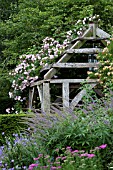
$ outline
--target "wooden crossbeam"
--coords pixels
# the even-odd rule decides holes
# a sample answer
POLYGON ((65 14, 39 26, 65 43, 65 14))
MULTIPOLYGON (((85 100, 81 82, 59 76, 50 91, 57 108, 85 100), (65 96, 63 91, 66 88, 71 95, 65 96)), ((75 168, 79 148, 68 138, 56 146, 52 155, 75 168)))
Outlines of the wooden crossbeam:
MULTIPOLYGON (((54 83, 62 83, 66 82, 73 83, 80 83, 86 81, 84 82, 91 83, 98 82, 98 79, 86 79, 88 80, 84 79, 47 79, 49 80, 45 80, 41 81, 43 80, 33 83, 31 86, 31 87, 38 86, 44 83, 49 83, 47 82, 54 83)), ((96 63, 95 62, 95 64, 96 64, 96 63)))
MULTIPOLYGON (((49 79, 53 77, 56 73, 58 70, 54 68, 52 68, 44 75, 44 79, 49 79)), ((75 44, 70 47, 70 49, 77 48, 75 49, 79 49, 86 41, 87 40, 83 40, 81 43, 81 41, 77 41, 75 44)), ((72 56, 66 53, 67 54, 64 54, 58 62, 58 63, 67 62, 72 56)), ((92 29, 90 28, 87 30, 86 31, 83 35, 83 37, 87 37, 91 36, 92 32, 92 29)))
POLYGON ((99 66, 99 63, 56 63, 51 66, 51 67, 56 68, 84 68, 97 67, 99 66))
POLYGON ((75 39, 70 42, 73 43, 79 40, 83 40, 94 41, 106 40, 110 39, 105 37, 103 38, 104 37, 97 38, 99 37, 79 37, 75 39))
MULTIPOLYGON (((86 90, 84 89, 80 91, 75 97, 70 104, 70 109, 74 110, 74 107, 77 106, 77 105, 79 102, 83 97, 84 96, 86 95, 86 90)), ((90 89, 94 88, 97 84, 98 83, 92 83, 94 84, 90 84, 90 89)))
POLYGON ((88 54, 93 54, 97 53, 102 52, 102 49, 100 48, 84 48, 82 49, 68 49, 66 52, 69 54, 75 53, 78 54, 76 53, 81 54, 81 53, 88 54))
POLYGON ((29 86, 31 87, 40 85, 45 82, 45 80, 41 80, 39 81, 34 82, 29 86))
POLYGON ((49 79, 51 80, 47 80, 45 81, 50 81, 50 83, 67 83, 65 82, 72 83, 79 83, 83 82, 90 83, 94 83, 98 82, 98 79, 49 79))

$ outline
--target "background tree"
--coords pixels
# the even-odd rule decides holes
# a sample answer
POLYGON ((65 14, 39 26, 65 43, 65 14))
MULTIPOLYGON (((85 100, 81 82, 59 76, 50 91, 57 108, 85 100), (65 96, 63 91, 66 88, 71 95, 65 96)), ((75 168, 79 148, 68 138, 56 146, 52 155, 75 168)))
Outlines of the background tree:
POLYGON ((1 79, 3 76, 3 80, 8 78, 9 69, 10 70, 14 68, 18 62, 20 55, 28 52, 28 49, 32 49, 32 47, 36 47, 37 51, 40 47, 43 39, 47 36, 51 36, 61 41, 62 41, 64 37, 64 33, 72 28, 77 21, 82 19, 87 16, 90 16, 95 14, 99 14, 102 21, 100 24, 101 28, 110 33, 111 31, 111 27, 113 24, 113 7, 112 0, 104 1, 106 0, 97 0, 99 1, 93 0, 65 0, 31 0, 12 0, 7 1, 3 1, 0 4, 1 13, 0 32, 0 40, 1 38, 0 47, 0 71, 1 79))

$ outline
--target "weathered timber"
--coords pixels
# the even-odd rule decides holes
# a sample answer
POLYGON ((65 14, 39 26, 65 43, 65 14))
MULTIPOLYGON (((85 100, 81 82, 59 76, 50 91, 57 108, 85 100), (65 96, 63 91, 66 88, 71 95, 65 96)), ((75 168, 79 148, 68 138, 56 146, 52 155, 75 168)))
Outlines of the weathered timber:
POLYGON ((29 109, 32 109, 32 105, 34 92, 34 88, 35 87, 29 89, 29 101, 28 105, 29 109))
POLYGON ((88 83, 94 83, 98 82, 98 79, 50 79, 45 81, 49 81, 51 83, 67 83, 65 82, 70 83, 79 83, 83 82, 88 83))
POLYGON ((56 63, 52 65, 52 67, 57 68, 85 68, 94 67, 98 67, 99 65, 99 63, 56 63))
POLYGON ((35 86, 40 85, 46 81, 44 80, 41 80, 34 82, 29 86, 31 87, 35 86))
POLYGON ((69 84, 70 83, 66 82, 62 84, 62 90, 63 104, 63 108, 66 109, 64 108, 69 108, 69 84))
MULTIPOLYGON (((74 107, 78 105, 77 104, 79 103, 79 100, 80 102, 84 95, 85 97, 86 94, 86 90, 84 89, 80 91, 75 97, 70 104, 70 109, 74 110, 74 107)), ((98 83, 93 83, 95 84, 90 84, 90 89, 94 88, 97 84, 98 83)))
POLYGON ((112 36, 101 29, 97 27, 96 30, 96 34, 98 37, 105 38, 110 38, 112 36))
MULTIPOLYGON (((44 75, 44 79, 49 79, 53 77, 56 73, 58 70, 54 68, 52 68, 44 75)), ((70 47, 70 49, 76 48, 77 49, 81 47, 86 41, 87 40, 83 40, 81 43, 81 41, 77 41, 75 44, 70 47)), ((68 54, 64 54, 58 62, 59 63, 63 62, 67 62, 72 56, 68 54)), ((83 35, 83 37, 85 37, 90 36, 92 32, 90 27, 87 31, 86 29, 86 31, 83 35)))
POLYGON ((75 39, 70 42, 73 43, 79 40, 83 40, 94 41, 107 40, 110 38, 106 38, 100 37, 102 38, 94 37, 79 37, 75 39))
POLYGON ((42 85, 38 85, 37 88, 39 95, 40 101, 42 104, 43 100, 43 86, 42 85))
POLYGON ((96 32, 97 24, 92 23, 94 24, 92 24, 93 34, 94 39, 96 36, 96 32))
POLYGON ((79 54, 83 53, 86 54, 95 54, 103 51, 102 50, 101 48, 83 48, 81 49, 70 49, 66 51, 68 54, 74 54, 72 53, 79 54))
POLYGON ((43 99, 42 106, 42 110, 47 113, 50 113, 50 84, 48 83, 43 83, 43 99))
MULTIPOLYGON (((96 35, 101 38, 110 38, 112 36, 101 29, 97 27, 96 30, 96 35)), ((107 41, 103 40, 101 40, 104 45, 107 46, 107 41)))
MULTIPOLYGON (((80 83, 84 81, 89 82, 87 83, 96 82, 99 80, 95 79, 86 79, 88 80, 84 79, 46 79, 48 80, 43 80, 36 82, 32 84, 31 83, 31 87, 38 86, 44 83, 50 83, 48 82, 53 83, 62 83, 66 82, 73 83, 80 83)), ((96 64, 96 63, 95 62, 95 64, 96 64)))

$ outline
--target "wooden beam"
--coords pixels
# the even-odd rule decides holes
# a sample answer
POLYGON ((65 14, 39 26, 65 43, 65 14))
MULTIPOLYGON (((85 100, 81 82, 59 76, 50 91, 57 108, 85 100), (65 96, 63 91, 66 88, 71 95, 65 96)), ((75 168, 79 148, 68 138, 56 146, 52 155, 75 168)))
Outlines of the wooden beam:
POLYGON ((92 54, 102 52, 102 49, 100 48, 85 48, 81 49, 70 49, 66 51, 68 54, 77 53, 75 54, 79 53, 79 54, 83 53, 88 54, 92 54))
POLYGON ((62 84, 62 91, 63 103, 63 107, 64 109, 69 108, 69 84, 70 83, 66 82, 62 84))
POLYGON ((106 40, 110 38, 106 38, 100 37, 102 38, 94 37, 79 37, 75 39, 70 42, 73 43, 79 40, 83 40, 94 41, 106 40))
MULTIPOLYGON (((101 38, 110 38, 112 36, 101 29, 97 27, 96 30, 96 35, 101 38)), ((107 41, 103 40, 101 40, 104 45, 107 46, 107 41)), ((109 41, 108 40, 108 42, 109 42, 109 41)))
POLYGON ((57 68, 85 68, 94 67, 98 67, 99 65, 99 63, 56 63, 52 65, 52 67, 57 68))
MULTIPOLYGON (((70 109, 74 110, 74 107, 77 105, 84 95, 86 95, 86 90, 84 89, 80 91, 75 97, 72 101, 70 105, 70 109)), ((97 85, 97 83, 93 83, 95 84, 90 84, 90 89, 91 89, 97 85)))
POLYGON ((41 85, 43 83, 44 83, 45 80, 42 80, 34 82, 29 86, 31 87, 41 85))
POLYGON ((98 37, 105 38, 110 38, 112 36, 101 29, 97 27, 96 30, 96 34, 98 37))
POLYGON ((50 79, 46 81, 50 81, 50 83, 67 83, 65 82, 70 83, 79 83, 83 82, 90 83, 95 83, 99 81, 96 79, 50 79))
MULTIPOLYGON (((58 70, 54 68, 52 68, 44 75, 44 79, 49 79, 53 77, 55 75, 58 70)), ((77 48, 75 49, 79 49, 86 41, 87 40, 83 40, 81 43, 81 41, 77 41, 74 45, 72 45, 70 49, 77 48)), ((63 62, 67 62, 72 56, 66 53, 67 54, 64 54, 58 62, 59 63, 63 62)), ((91 35, 92 33, 92 31, 90 27, 88 30, 86 30, 82 37, 86 37, 91 35)))
POLYGON ((42 85, 38 85, 37 88, 38 91, 41 104, 42 104, 43 100, 43 86, 42 85))
POLYGON ((29 101, 28 105, 29 109, 32 109, 32 105, 34 92, 34 86, 33 88, 29 88, 29 101))
POLYGON ((50 83, 43 83, 43 97, 42 110, 47 113, 50 113, 50 83))

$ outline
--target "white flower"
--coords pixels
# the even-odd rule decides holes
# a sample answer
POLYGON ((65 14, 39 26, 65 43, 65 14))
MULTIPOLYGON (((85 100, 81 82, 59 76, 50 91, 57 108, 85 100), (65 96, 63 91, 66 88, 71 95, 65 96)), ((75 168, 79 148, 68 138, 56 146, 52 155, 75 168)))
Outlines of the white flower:
POLYGON ((54 55, 50 55, 50 59, 53 59, 54 57, 54 55))
POLYGON ((10 108, 7 108, 6 111, 8 113, 10 113, 10 108))
POLYGON ((13 97, 13 93, 11 92, 9 92, 9 97, 12 98, 13 97))

